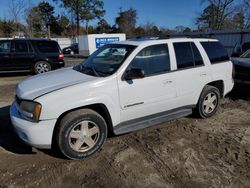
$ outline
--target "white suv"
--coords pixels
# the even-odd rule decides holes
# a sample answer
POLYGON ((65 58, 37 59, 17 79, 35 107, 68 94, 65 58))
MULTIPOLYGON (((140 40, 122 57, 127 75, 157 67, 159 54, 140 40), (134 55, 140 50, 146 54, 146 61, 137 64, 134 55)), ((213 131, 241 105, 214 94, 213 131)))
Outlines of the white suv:
POLYGON ((12 122, 20 138, 28 144, 38 148, 49 148, 56 145, 65 156, 72 159, 77 159, 89 156, 100 149, 109 133, 113 133, 117 135, 137 130, 177 118, 189 115, 194 112, 202 118, 206 118, 216 114, 221 98, 233 89, 232 71, 233 66, 225 50, 217 40, 208 39, 174 38, 157 40, 134 40, 105 45, 94 53, 83 63, 74 67, 58 70, 29 78, 18 85, 16 91, 16 100, 12 105, 10 111, 12 122))

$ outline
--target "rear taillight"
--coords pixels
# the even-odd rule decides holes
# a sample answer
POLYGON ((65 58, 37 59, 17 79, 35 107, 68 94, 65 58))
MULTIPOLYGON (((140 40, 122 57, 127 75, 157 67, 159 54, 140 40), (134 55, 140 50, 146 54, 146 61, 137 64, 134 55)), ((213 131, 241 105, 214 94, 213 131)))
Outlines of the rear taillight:
POLYGON ((58 60, 61 61, 62 61, 64 56, 63 57, 63 53, 60 52, 58 56, 58 60))

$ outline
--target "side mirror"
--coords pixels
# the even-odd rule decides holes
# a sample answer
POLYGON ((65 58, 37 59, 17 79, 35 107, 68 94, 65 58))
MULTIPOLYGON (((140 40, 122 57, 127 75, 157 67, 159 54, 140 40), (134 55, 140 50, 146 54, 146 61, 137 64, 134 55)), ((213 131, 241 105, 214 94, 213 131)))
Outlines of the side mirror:
POLYGON ((128 70, 127 70, 124 75, 124 79, 128 81, 129 80, 137 79, 141 79, 145 77, 145 73, 144 70, 143 70, 139 68, 132 68, 128 70))

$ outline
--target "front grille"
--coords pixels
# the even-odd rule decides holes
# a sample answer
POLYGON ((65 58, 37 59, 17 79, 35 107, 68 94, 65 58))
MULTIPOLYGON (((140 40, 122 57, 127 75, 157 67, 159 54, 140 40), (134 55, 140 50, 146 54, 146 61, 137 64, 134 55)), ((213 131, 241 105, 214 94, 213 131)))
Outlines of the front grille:
POLYGON ((246 67, 237 65, 235 65, 235 71, 236 73, 249 74, 250 76, 250 67, 246 67))
POLYGON ((250 81, 250 69, 249 67, 245 67, 237 65, 235 65, 235 79, 238 80, 250 81))

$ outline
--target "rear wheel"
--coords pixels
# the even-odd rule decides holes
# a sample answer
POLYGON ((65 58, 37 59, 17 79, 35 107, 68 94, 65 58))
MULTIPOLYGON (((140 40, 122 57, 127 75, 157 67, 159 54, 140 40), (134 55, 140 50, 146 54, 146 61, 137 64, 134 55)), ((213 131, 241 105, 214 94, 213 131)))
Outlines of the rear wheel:
POLYGON ((95 153, 100 149, 104 142, 107 136, 107 128, 105 120, 99 114, 92 110, 88 109, 81 109, 83 110, 78 110, 70 113, 65 116, 62 120, 57 130, 56 135, 56 141, 59 148, 62 153, 67 157, 71 159, 79 159, 87 157, 95 153))
POLYGON ((200 96, 200 98, 197 105, 195 110, 197 115, 202 118, 207 118, 213 116, 218 110, 220 102, 220 92, 218 88, 211 86, 207 85, 209 86, 205 86, 200 96))
POLYGON ((34 67, 34 70, 36 74, 39 74, 44 73, 50 71, 51 71, 51 66, 48 62, 44 61, 40 61, 36 63, 34 67))

